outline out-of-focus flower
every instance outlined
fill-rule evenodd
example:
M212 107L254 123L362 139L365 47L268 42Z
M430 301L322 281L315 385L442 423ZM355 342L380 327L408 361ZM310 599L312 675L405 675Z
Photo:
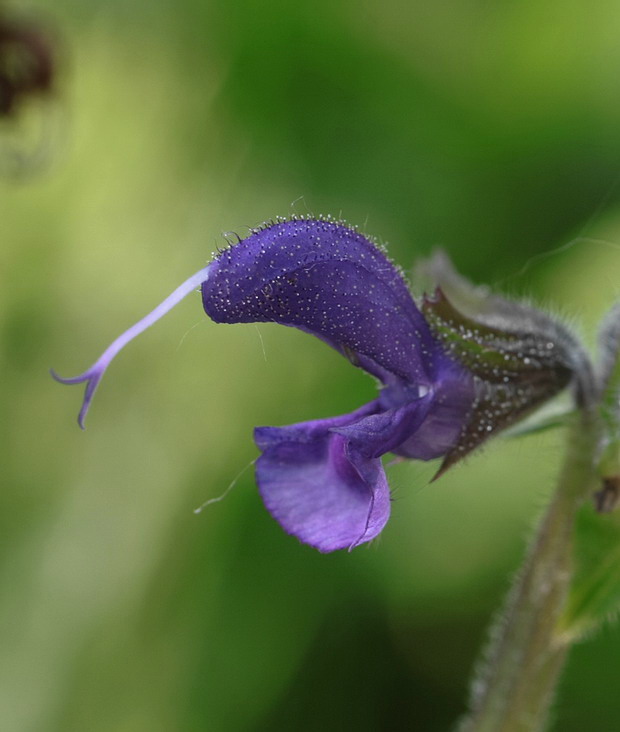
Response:
M258 427L254 439L262 453L256 463L257 483L266 507L286 531L323 552L354 547L379 535L390 514L390 492L380 457L387 453L422 460L444 457L441 472L500 429L514 422L565 387L576 374L583 351L564 328L538 311L497 298L483 297L455 274L444 260L434 260L435 277L446 290L468 294L478 311L470 315L456 308L441 290L424 301L422 312L417 306L400 271L389 260L384 251L359 232L337 221L310 218L276 221L253 231L249 237L219 254L211 264L188 279L157 308L113 342L96 363L81 376L58 380L66 384L87 383L79 421L82 426L96 387L108 365L122 347L200 285L204 309L211 319L218 323L275 322L315 335L379 381L379 397L346 415L281 427Z
M0 117L10 117L17 113L22 102L33 96L49 94L52 90L55 63L50 40L40 28L29 23L19 22L0 14Z

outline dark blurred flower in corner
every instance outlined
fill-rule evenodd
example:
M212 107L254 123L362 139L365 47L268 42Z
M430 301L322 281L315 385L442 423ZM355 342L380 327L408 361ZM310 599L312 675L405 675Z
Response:
M12 116L18 113L21 103L32 95L47 95L52 91L54 76L54 58L50 39L40 27L13 20L0 11L0 117Z
M197 287L201 286L203 306L210 318L218 323L271 322L298 328L319 338L377 379L381 389L377 398L348 414L282 427L258 427L254 438L262 454L256 462L257 481L265 506L286 531L323 552L352 548L377 536L390 516L390 491L380 457L389 452L407 458L425 460L444 458L438 475L496 433L525 416L572 382L581 400L589 382L590 363L579 343L562 325L536 309L493 296L470 285L453 270L446 257L435 257L428 267L439 289L418 308L402 275L382 249L354 228L328 219L299 218L268 223L217 256L212 263L188 279L157 308L114 341L92 367L78 377L57 380L68 384L87 383L79 421L81 427L100 378L115 355L131 340Z
M39 18L25 17L16 17L0 8L0 176L19 177L38 171L48 163L56 137L53 127L54 108L52 104L58 85L59 67L58 38L56 33L52 34L51 27Z

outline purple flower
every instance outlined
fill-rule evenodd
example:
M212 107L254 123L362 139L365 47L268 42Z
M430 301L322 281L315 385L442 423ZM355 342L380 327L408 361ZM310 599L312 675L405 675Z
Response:
M458 337L446 342L446 334L463 332L441 294L424 304L432 318L426 319L415 304L402 275L381 249L355 230L329 220L297 219L269 224L217 256L213 262L185 282L156 309L114 341L95 364L81 376L57 380L69 384L87 382L79 421L82 425L97 385L108 365L120 349L200 284L204 309L211 319L219 323L272 322L295 327L320 338L352 362L378 379L380 387L378 398L346 415L281 427L258 427L254 438L262 454L256 462L257 484L266 507L286 531L323 552L352 548L377 536L390 516L390 492L380 457L388 452L424 461L443 456L446 467L480 443L492 431L483 420L494 392L487 382L499 378L505 404L509 370L491 369L485 361L482 378L469 350L463 359ZM532 359L526 357L527 367L516 362L520 402L512 409L520 415L541 401L540 388L528 402L523 389ZM569 381L569 368L543 389L545 399ZM538 364L536 385L545 366ZM511 420L504 415L501 427ZM497 327L491 335L498 342ZM512 331L509 344L517 342Z

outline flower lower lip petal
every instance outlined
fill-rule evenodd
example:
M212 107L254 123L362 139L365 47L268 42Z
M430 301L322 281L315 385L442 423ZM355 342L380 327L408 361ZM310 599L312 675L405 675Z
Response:
M267 431L270 446L265 448L256 465L256 474L260 492L267 509L286 531L323 552L330 552L341 549L351 549L374 538L383 528L388 519L390 511L390 495L386 477L380 459L365 457L342 436L331 432L330 424L333 420L328 419L321 430L321 420L288 428L257 428L256 440L261 445Z

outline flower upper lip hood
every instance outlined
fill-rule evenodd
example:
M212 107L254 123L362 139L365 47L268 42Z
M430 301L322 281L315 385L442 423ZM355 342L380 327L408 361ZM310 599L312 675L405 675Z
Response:
M286 531L323 552L354 547L375 537L383 528L390 513L390 492L380 457L387 452L424 460L444 456L446 466L489 436L479 419L496 392L485 383L485 355L474 358L461 343L463 330L457 311L446 310L441 302L423 314L416 305L401 273L389 260L384 251L357 230L329 219L297 218L272 222L252 231L251 235L218 255L212 263L188 279L157 308L114 341L91 368L75 378L59 380L65 383L87 383L80 419L81 425L103 372L120 349L200 284L203 306L208 316L217 323L272 322L298 328L319 338L381 382L378 398L346 415L280 427L258 427L254 439L262 453L256 462L257 483L266 507ZM536 384L543 383L548 397L567 384L566 380L539 377L553 370L553 362L535 372ZM518 413L528 408L527 374L518 371ZM496 346L484 343L481 350L496 358ZM501 372L503 394L509 377ZM539 387L530 402L541 402ZM500 341L493 330L493 345Z
M202 284L203 306L213 321L225 323L272 321L300 328L319 337L387 384L395 380L430 385L435 344L426 322L414 303L402 275L378 247L354 229L326 220L293 219L272 224L257 230L249 237L221 253L213 263L209 279Z

